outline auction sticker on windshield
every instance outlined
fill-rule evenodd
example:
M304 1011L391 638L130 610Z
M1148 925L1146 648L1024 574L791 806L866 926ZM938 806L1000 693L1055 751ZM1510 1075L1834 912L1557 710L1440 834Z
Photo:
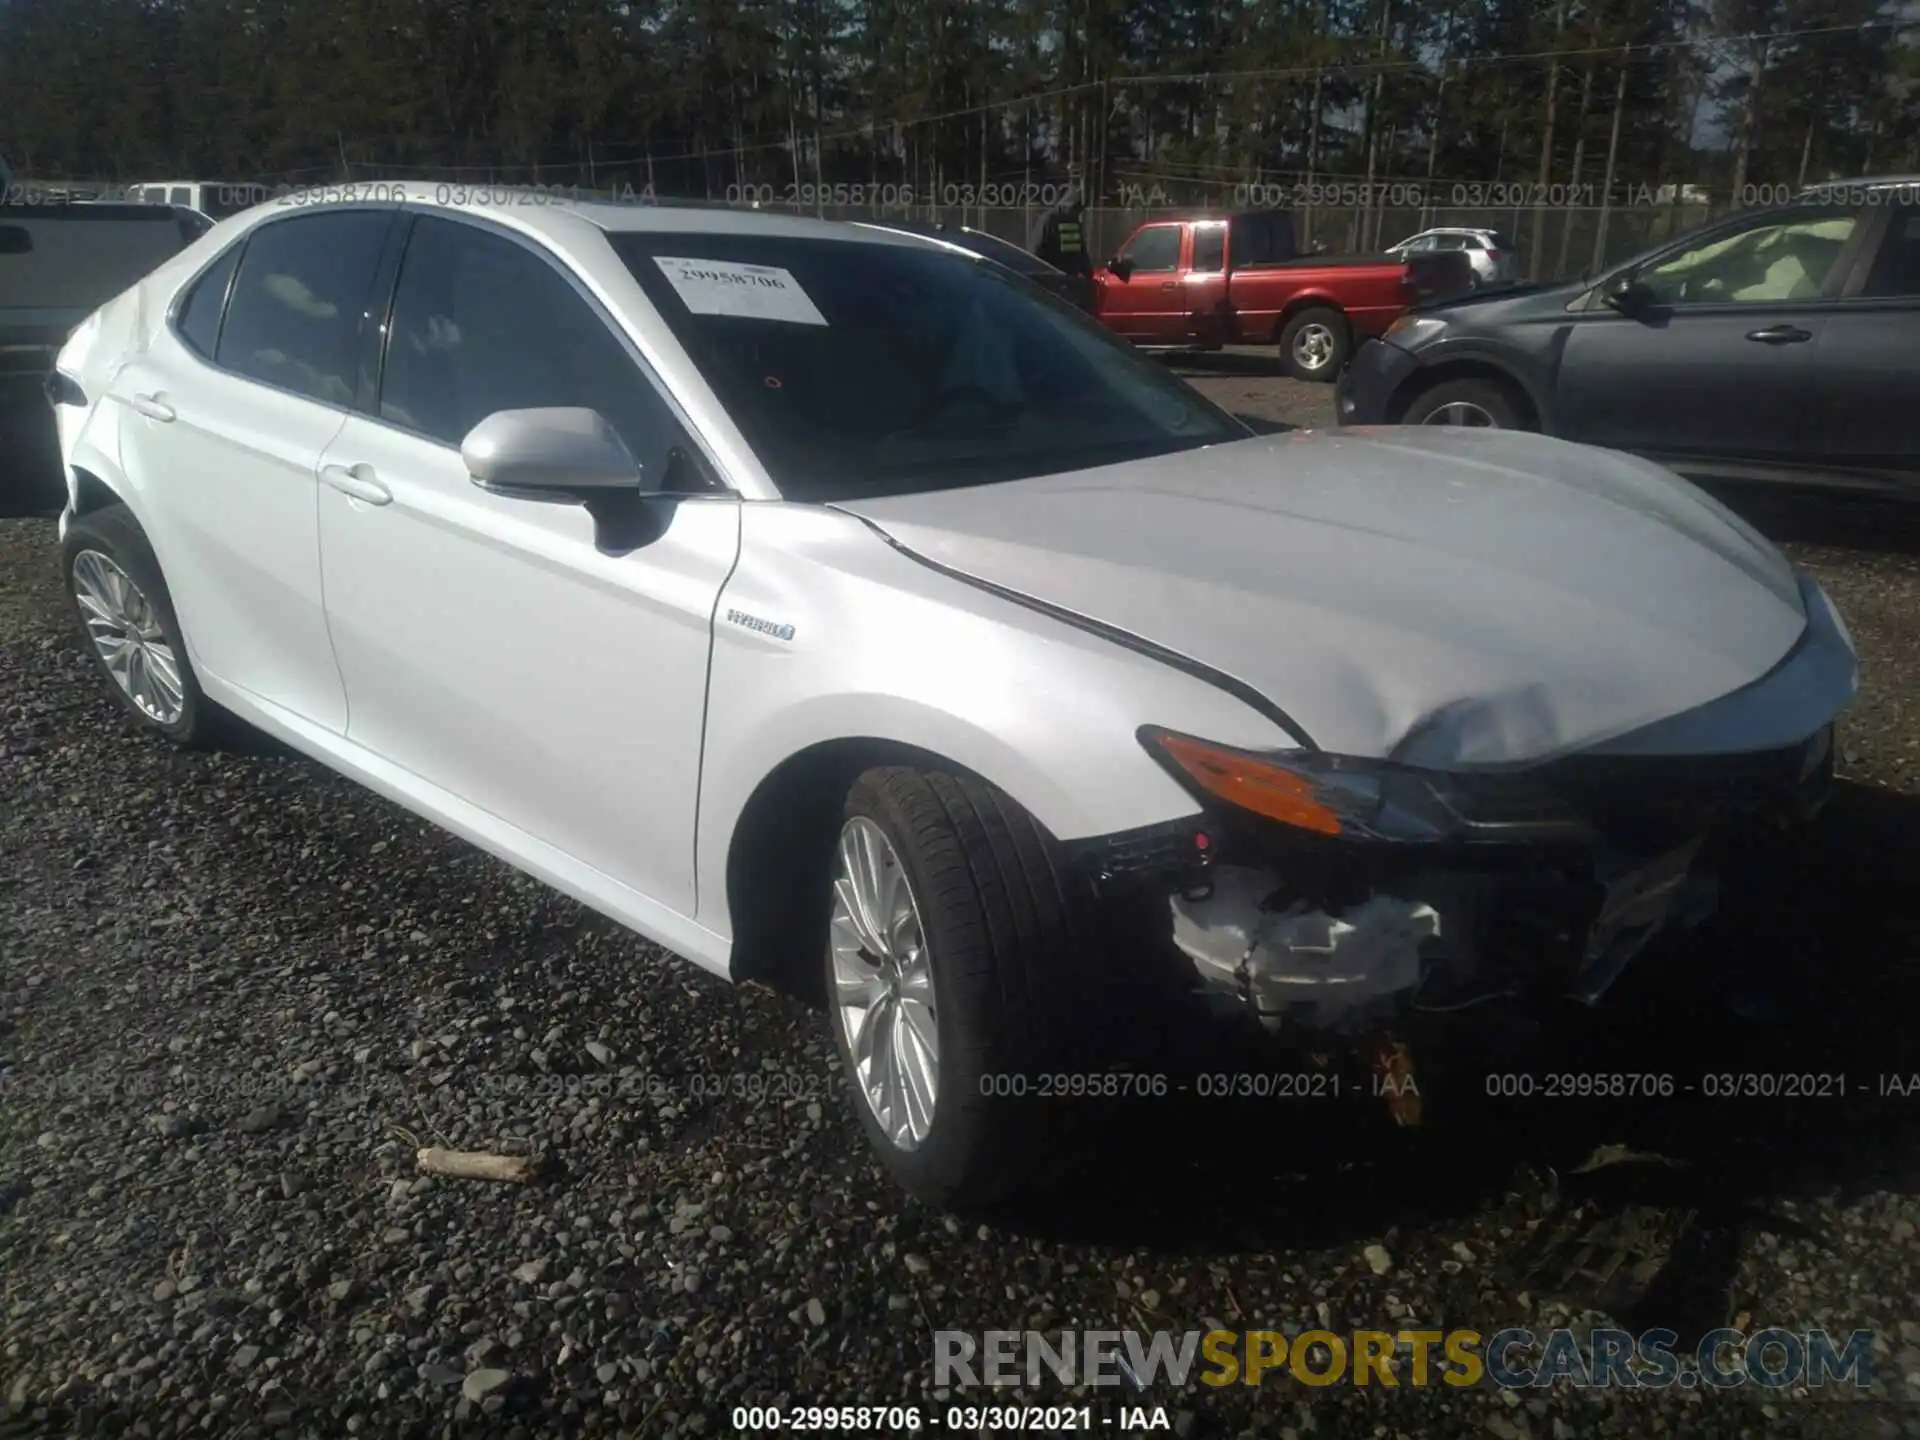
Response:
M828 322L788 270L784 268L678 257L656 256L655 262L692 313L825 326Z

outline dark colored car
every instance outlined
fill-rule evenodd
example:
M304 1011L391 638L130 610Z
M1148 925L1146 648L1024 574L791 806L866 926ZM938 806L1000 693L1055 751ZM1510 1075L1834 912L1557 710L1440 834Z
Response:
M1059 269L1031 252L1001 238L969 227L949 225L937 222L891 221L873 226L945 241L997 262L1090 314L1096 311L1097 287L1091 278L1074 275Z
M0 438L0 515L57 514L67 498L46 387L55 356L75 327L101 305L199 237L212 223L202 214L165 205L75 202L0 206Z
M1920 485L1920 227L1920 177L1839 182L1806 191L1790 205L1751 210L1671 242L1596 277L1563 285L1483 293L1420 307L1357 352L1336 393L1341 424L1452 424L1522 428L1640 454L1696 478L1805 480L1875 489Z

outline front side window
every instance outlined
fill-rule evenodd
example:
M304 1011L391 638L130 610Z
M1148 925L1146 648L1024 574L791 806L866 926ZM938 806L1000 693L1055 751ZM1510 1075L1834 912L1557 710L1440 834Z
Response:
M396 289L379 395L379 417L454 446L476 425L498 410L571 406L592 408L606 418L642 465L663 463L671 415L607 324L553 266L515 241L457 221L424 216L415 223L404 255Z
M609 239L787 499L820 503L918 492L1071 471L1246 437L1245 427L1085 315L1001 268L926 247L758 235L632 232Z
M1816 299L1858 222L1854 215L1818 214L1769 219L1703 240L1644 268L1635 277L1662 304L1763 304Z
M1121 252L1121 258L1130 261L1135 273L1160 273L1177 271L1179 265L1181 229L1178 225L1148 227L1137 233Z
M266 223L253 231L245 249L217 346L217 363L231 371L331 404L350 405L355 391L355 343L391 218L388 212L343 210Z

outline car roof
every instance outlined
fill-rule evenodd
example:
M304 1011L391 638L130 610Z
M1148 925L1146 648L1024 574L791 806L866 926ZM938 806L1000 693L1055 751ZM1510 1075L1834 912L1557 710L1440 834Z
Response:
M1812 183L1803 188L1808 191L1827 190L1843 186L1873 189L1908 187L1920 187L1920 173L1889 175L1843 180L1839 179Z
M405 181L371 181L316 185L242 212L226 223L249 229L276 214L315 213L325 208L405 203L491 220L562 244L584 223L607 233L712 234L828 239L876 244L912 245L916 236L839 221L764 211L716 201L618 201L567 186L541 187Z

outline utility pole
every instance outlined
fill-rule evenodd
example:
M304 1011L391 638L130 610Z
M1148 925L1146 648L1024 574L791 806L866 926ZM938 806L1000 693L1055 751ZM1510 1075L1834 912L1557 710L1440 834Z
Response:
M1613 189L1630 65L1631 47L1622 51L1604 174L1602 203L1591 256L1589 273L1597 273L1604 263Z

